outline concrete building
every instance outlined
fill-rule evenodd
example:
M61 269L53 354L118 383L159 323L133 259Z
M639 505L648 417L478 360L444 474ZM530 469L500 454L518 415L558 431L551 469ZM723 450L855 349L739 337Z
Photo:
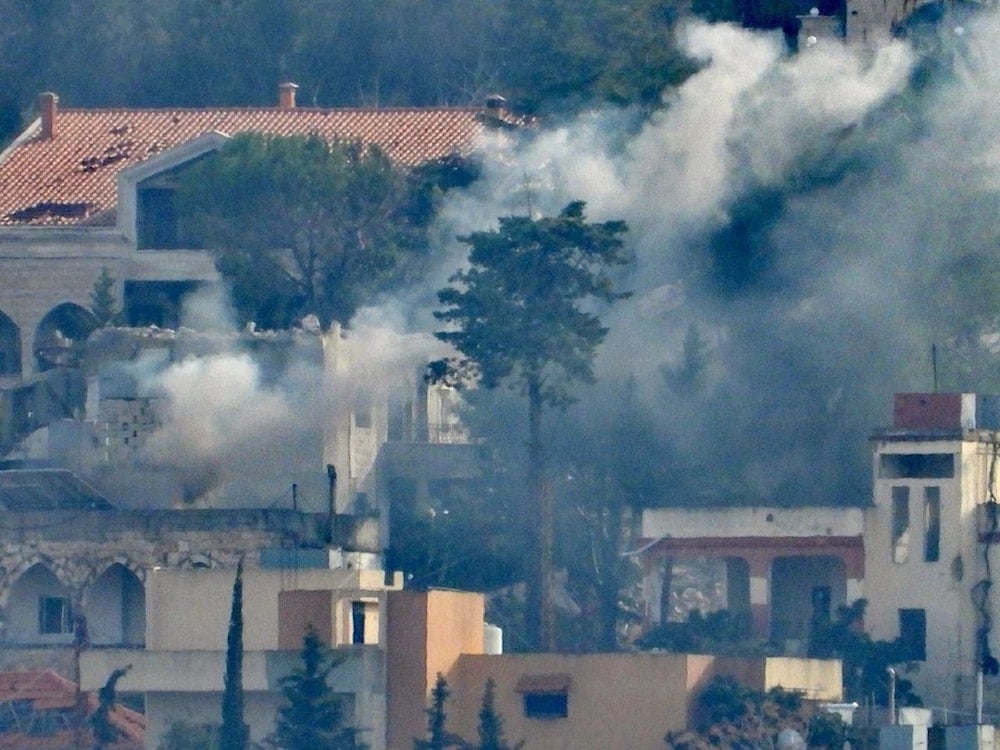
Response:
M446 678L452 696L447 704L448 730L474 740L486 679L495 680L495 705L504 718L505 735L512 743L524 739L527 747L557 750L604 750L608 748L661 749L666 732L690 727L698 693L714 675L727 675L752 688L765 690L777 686L801 691L808 700L839 701L842 695L840 662L794 658L742 659L664 653L568 654L493 654L482 632L482 595L450 591L390 592L387 613L388 707L388 749L411 750L413 738L426 736L427 718L425 710L438 673Z
M152 572L162 569L231 569L241 557L250 568L270 564L284 556L294 559L320 558L328 565L358 569L374 567L380 558L377 521L373 518L333 517L327 514L278 509L129 510L116 507L69 472L61 470L0 471L0 507L5 521L0 531L0 666L6 669L51 668L65 675L73 674L74 643L79 643L81 622L85 626L84 640L89 647L142 648L146 637L147 583Z
M836 609L862 596L865 574L864 513L862 508L805 507L801 508L758 507L723 507L706 509L670 508L646 509L642 516L641 535L636 552L643 570L643 596L648 627L669 620L673 568L690 560L715 560L726 570L717 606L750 616L754 636L780 645L790 653L804 653L812 626L829 621Z
M483 107L327 110L295 107L294 88L283 85L276 107L154 110L126 109L89 110L62 108L55 93L39 95L39 116L0 156L0 273L6 282L0 288L0 383L15 384L72 359L75 344L83 341L95 326L90 295L105 268L115 280L115 292L128 324L176 327L180 299L200 283L218 280L211 254L186 246L172 202L178 170L216 149L237 133L251 131L274 135L310 134L380 146L395 162L408 167L451 156L467 156L525 122L490 102Z
M345 701L348 723L363 730L362 739L374 750L386 748L386 601L389 591L401 587L401 575L389 577L381 570L315 568L317 561L303 555L272 561L280 567L246 569L243 576L244 650L242 680L251 741L260 742L272 731L275 715L283 700L280 679L301 666L300 652L307 625L311 625L323 642L332 648L341 660L328 677L329 686ZM177 721L192 725L220 723L226 650L234 572L232 568L211 570L153 570L147 578L145 646L141 649L96 649L84 651L80 658L81 687L98 690L113 670L130 663L133 667L118 685L119 691L141 693L145 695L146 748L155 748L166 731Z
M1000 540L997 498L1000 448L1000 397L969 394L897 394L892 426L873 432L873 506L865 513L865 596L870 602L865 626L875 639L901 639L918 671L906 675L926 704L971 716L975 713L977 672L986 664L985 697L987 715L1000 714L1000 687L996 675L997 636L993 627L1000 613L992 579L999 564L996 547Z

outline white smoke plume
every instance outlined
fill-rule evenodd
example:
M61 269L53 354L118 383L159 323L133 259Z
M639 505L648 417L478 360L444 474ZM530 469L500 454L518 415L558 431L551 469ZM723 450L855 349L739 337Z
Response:
M998 137L997 26L995 17L965 24L953 83L921 90L912 84L922 60L909 43L898 41L871 51L829 41L789 57L780 36L694 22L682 32L683 45L704 66L665 99L665 108L638 126L628 112L593 112L568 125L535 134L517 153L488 161L484 179L452 202L445 214L456 234L493 226L497 215L556 212L572 199L585 199L591 220L626 219L638 258L634 273L624 283L636 296L603 314L612 331L600 352L598 387L565 417L551 419L552 437L607 432L620 416L623 383L634 382L647 416L658 424L666 449L657 460L676 469L676 486L657 488L658 501L687 501L696 495L740 496L743 501L863 503L868 491L867 437L873 427L886 423L893 391L931 390L930 352L937 287L962 247L980 237L996 245ZM682 341L693 325L708 352L698 391L679 394L666 386L663 370L681 367ZM957 34L947 26L939 30L946 42Z

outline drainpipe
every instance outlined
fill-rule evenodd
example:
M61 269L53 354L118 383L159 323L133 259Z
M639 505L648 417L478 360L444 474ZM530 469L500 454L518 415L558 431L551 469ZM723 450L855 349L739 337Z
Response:
M890 667L886 669L889 676L889 694L888 698L890 718L890 725L897 725L895 692L896 684L896 672L894 668Z
M334 465L328 464L326 467L329 483L328 514L328 527L329 543L333 546L336 536L336 499L337 473Z
M976 696L976 725L983 725L984 680L984 672L982 666L977 667Z

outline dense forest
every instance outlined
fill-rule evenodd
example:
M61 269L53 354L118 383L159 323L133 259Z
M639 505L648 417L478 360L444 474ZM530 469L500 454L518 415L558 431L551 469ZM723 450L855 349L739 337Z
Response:
M604 101L655 104L662 90L690 73L691 65L670 41L673 26L688 10L682 0L642 0L625 4L611 0L534 2L527 0L320 0L257 0L133 2L129 0L1 0L0 17L0 139L15 130L40 90L56 90L67 106L148 106L263 105L273 103L278 81L291 79L301 85L300 103L320 106L469 104L499 92L520 108L536 110L552 102Z

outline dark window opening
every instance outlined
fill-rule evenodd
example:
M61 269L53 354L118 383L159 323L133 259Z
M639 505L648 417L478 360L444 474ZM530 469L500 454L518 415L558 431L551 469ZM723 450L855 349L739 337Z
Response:
M907 562L910 539L909 487L897 486L892 488L891 549L891 558L893 562L898 563Z
M541 719L562 718L568 717L568 695L564 693L525 693L523 697L524 705L524 717L529 718L537 718Z
M126 281L124 285L124 314L127 325L134 326L156 326L162 328L177 328L180 322L183 299L186 295L196 290L198 286L197 282L183 281Z
M879 478L888 479L911 478L917 479L924 478L954 478L954 454L880 454Z
M351 605L352 629L352 644L365 644L365 611L366 607L364 602L354 601Z
M63 634L72 632L72 617L69 598L63 597L41 596L39 600L39 634Z
M924 609L901 609L898 611L899 617L899 641L901 648L901 655L904 660L911 661L926 661L926 613Z
M171 188L145 188L137 191L137 232L139 249L170 249L179 247L178 240L177 216L174 198L176 192Z
M937 562L940 558L941 515L940 496L940 487L925 487L924 508L924 523L925 531L924 562Z

